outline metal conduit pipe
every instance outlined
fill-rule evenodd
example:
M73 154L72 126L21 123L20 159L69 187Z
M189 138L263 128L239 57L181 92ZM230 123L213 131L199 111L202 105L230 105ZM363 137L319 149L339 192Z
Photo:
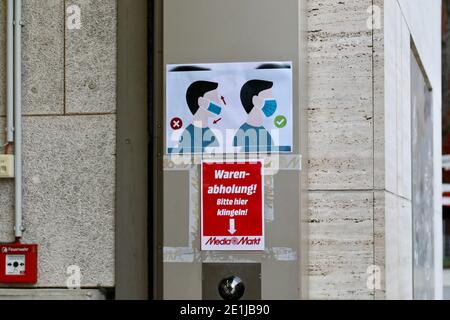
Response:
M6 140L7 144L14 142L14 114L13 116L14 110L14 0L7 0L7 114L6 112L7 119L6 136Z
M15 235L19 240L22 236L23 229L22 220L22 46L21 42L22 28L22 0L15 0L14 21L15 19L14 30L14 93L14 122L15 126L14 129L15 141L14 145L15 153Z

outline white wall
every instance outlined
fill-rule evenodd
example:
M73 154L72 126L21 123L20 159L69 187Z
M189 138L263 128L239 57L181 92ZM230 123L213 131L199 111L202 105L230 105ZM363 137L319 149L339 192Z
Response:
M441 161L441 40L441 0L384 0L385 23L384 30L385 101L385 189L389 199L395 199L394 210L388 208L389 201L386 201L385 217L386 221L385 228L386 298L412 299L412 289L408 279L412 273L412 256L400 254L413 246L407 239L412 239L411 234L411 152L410 103L411 99L410 84L410 39L412 38L417 48L418 54L433 90L434 144L434 205L435 219L434 223L435 275L435 298L442 299L442 250Z

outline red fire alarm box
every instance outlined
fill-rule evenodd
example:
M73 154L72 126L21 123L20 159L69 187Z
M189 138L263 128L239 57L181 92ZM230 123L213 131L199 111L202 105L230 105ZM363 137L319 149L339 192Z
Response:
M32 244L25 244L15 243L13 244L0 244L0 283L16 283L35 284L37 280L38 245Z

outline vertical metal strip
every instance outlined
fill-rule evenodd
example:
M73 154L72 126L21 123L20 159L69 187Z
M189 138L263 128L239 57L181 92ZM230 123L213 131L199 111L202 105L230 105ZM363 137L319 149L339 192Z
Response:
M22 95L21 97L22 89L22 67L21 69L22 61L21 31L22 25L22 0L15 0L15 14L14 37L14 86L15 92L14 96L15 100L15 111L14 115L15 119L15 193L15 234L16 238L21 238L23 229L22 226Z
M164 178L163 169L163 133L162 118L164 101L163 74L163 21L164 5L162 0L153 0L154 7L153 8L154 19L153 24L154 29L151 36L153 36L153 76L151 80L153 85L153 110L148 111L153 113L153 152L155 160L153 167L153 199L155 199L153 206L153 234L153 239L155 248L153 278L154 276L154 298L161 301L164 297L164 270L163 263L164 255L163 251L164 241L163 228L164 230L163 215L164 210L163 199L163 182Z
M7 114L6 141L10 143L14 142L14 76L14 0L8 0L7 3Z

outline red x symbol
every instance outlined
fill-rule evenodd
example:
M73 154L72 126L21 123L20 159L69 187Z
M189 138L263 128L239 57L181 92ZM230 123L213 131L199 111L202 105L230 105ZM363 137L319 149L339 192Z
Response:
M182 120L179 118L173 118L170 123L172 129L174 130L178 130L182 128L183 124Z

